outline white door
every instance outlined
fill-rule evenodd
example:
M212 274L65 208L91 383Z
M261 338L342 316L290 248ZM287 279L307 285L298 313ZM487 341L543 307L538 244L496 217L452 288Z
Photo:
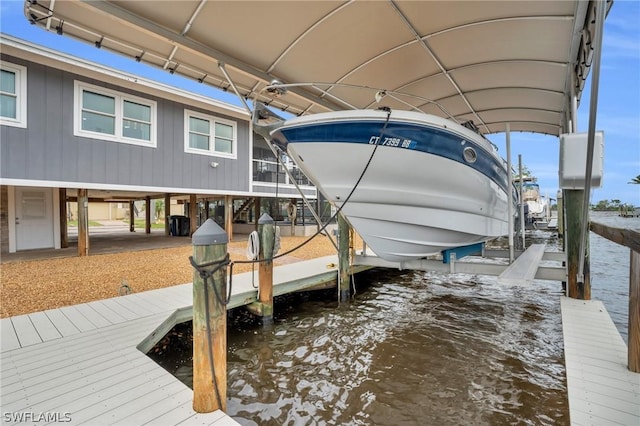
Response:
M16 232L16 250L23 250L54 247L54 234L52 193L50 188L37 188L19 187L15 189L15 202L16 210L15 214Z

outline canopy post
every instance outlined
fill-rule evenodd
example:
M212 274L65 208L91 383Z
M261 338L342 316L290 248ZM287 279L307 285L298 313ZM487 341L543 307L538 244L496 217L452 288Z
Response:
M580 239L579 258L577 278L578 283L588 284L588 276L585 280L585 263L589 261L586 258L588 231L589 208L593 163L593 155L595 143L595 136L599 82L601 55L605 14L606 6L606 1L601 0L596 3L596 29L594 49L594 58L592 63L593 69L591 84L589 125L587 139L587 156L586 163L584 195L582 209L582 217Z
M526 247L525 246L525 219L524 212L523 189L523 176L522 155L520 154L518 155L519 171L519 178L520 176L519 185L519 197L520 201L519 206L520 218L521 216L520 225L520 230L522 250L524 251Z
M509 253L509 264L513 263L515 258L514 251L514 231L515 227L514 222L513 195L513 178L511 156L510 124L506 123L505 133L506 135L506 151L508 175L508 189L507 193L508 197L508 209L509 231L508 235ZM523 220L522 216L519 220Z

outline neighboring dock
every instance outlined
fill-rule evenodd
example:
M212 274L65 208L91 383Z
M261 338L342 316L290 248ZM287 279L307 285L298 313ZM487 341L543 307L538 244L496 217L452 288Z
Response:
M14 424L23 421L34 423L34 416L53 416L53 420L97 424L213 424L220 426L237 424L221 412L198 414L192 410L193 391L144 354L140 349L151 346L164 336L162 329L178 322L190 319L193 296L191 283L171 287L2 319L1 364L2 424ZM325 285L337 279L337 256L330 256L274 268L274 294L278 295ZM251 272L233 276L233 296L228 309L256 301L256 295Z

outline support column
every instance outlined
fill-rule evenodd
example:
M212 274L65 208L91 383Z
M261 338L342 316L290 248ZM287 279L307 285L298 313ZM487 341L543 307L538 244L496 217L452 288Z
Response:
M261 198L259 197L255 197L254 200L254 214L255 230L258 231L259 223L259 219L261 216Z
M338 241L339 273L338 280L340 297L340 301L343 302L348 301L350 297L350 282L349 243L350 227L348 223L344 218L342 214L338 214L338 224L339 230Z
M562 238L564 235L564 210L563 193L560 189L557 192L557 218L558 236Z
M77 194L78 216L78 256L88 256L89 252L89 241L88 218L88 189L78 189Z
M165 231L165 235L168 236L170 235L170 223L169 218L170 214L171 198L170 194L165 194L164 199L164 213Z
M135 232L135 222L134 224L135 218L135 201L131 200L129 202L129 230L131 232Z
M192 236L197 228L197 197L195 194L191 194L189 204L189 216L190 228L189 235Z
M151 230L151 200L149 196L145 197L145 232L146 234L150 234Z
M229 237L229 241L233 241L233 198L229 195L225 195L224 199L225 217L225 229Z
M265 212L258 221L258 232L260 241L259 248L259 263L258 276L259 280L258 301L248 306L248 309L254 314L262 317L263 324L271 324L273 321L273 261L271 260L273 256L275 237L275 220Z
M630 249L630 262L629 299L628 334L628 369L633 372L640 373L640 253Z
M59 188L59 199L60 221L60 238L61 248L69 248L68 238L68 234L67 217L68 213L67 209L67 205L66 188Z
M582 210L585 194L585 190L565 190L564 202L566 215L565 238L565 249L567 257L567 267L568 277L567 296L573 298L585 300L591 300L590 279L588 233L585 247L586 255L584 259L584 283L579 283L577 277L578 274L580 254L581 223L583 219Z
M204 413L219 410L226 411L227 389L227 314L225 300L227 295L226 274L226 266L216 272L205 282L198 271L194 270L193 277L193 407L195 412ZM214 262L221 262L226 258L228 237L225 232L212 219L208 219L192 236L193 246L193 260L198 265ZM214 266L207 269L209 271L213 270Z

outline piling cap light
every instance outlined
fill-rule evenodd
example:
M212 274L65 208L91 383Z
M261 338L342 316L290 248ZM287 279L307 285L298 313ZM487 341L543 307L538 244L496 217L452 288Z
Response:
M209 245L224 244L228 243L228 235L224 229L219 226L216 222L209 218L196 230L192 236L192 244L195 246L204 246Z

